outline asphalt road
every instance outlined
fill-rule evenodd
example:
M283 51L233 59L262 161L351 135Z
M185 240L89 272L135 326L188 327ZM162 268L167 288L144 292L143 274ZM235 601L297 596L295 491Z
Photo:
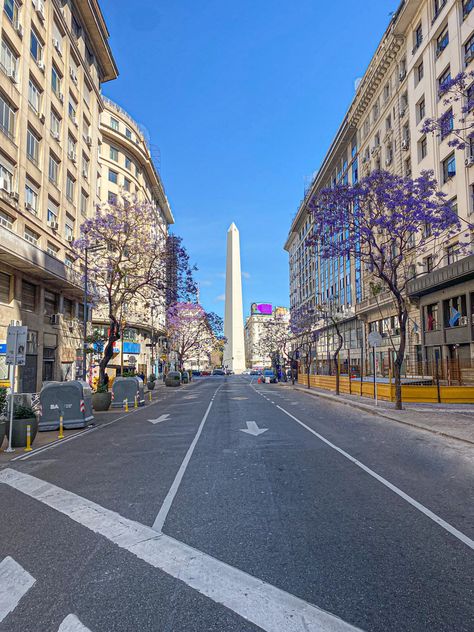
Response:
M224 632L353 632L472 632L474 617L474 523L473 519L474 451L468 446L276 385L258 385L252 379L236 377L203 379L184 388L163 390L158 402L78 438L10 464L0 471L0 632Z

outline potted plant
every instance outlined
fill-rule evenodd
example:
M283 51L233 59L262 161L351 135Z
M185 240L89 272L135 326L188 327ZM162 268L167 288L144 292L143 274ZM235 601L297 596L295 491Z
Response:
M30 431L31 443L32 445L38 430L38 421L35 412L31 406L27 405L17 405L14 407L12 441L12 447L17 448L25 447L27 443L27 426L30 426ZM7 419L6 426L6 435L10 437L10 425Z
M94 411L107 411L111 405L112 397L112 393L108 390L108 386L105 384L98 384L96 391L92 395L92 403Z
M155 387L156 377L153 373L149 375L147 383L147 387L149 390L153 390Z
M7 390L3 386L0 390L0 449L1 447L5 436L6 430L6 418L5 414L6 410Z

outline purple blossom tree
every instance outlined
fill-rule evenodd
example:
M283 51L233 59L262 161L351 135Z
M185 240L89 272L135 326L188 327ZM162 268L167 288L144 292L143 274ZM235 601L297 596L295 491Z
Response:
M460 73L455 77L444 82L439 89L439 96L446 109L438 118L426 118L423 123L421 131L426 134L431 133L438 135L442 139L449 137L448 145L456 149L463 150L469 147L471 140L474 136L474 71Z
M315 253L325 259L336 257L349 257L353 260L359 260L367 275L365 287L375 296L380 297L383 293L393 300L399 324L400 340L397 347L392 340L394 352L394 377L396 393L396 408L402 408L401 385L401 369L405 354L409 301L407 294L407 285L417 274L416 270L417 258L425 253L434 253L439 248L438 242L447 240L461 232L461 223L455 211L438 188L432 172L425 172L417 179L399 176L383 171L375 171L356 184L342 184L322 190L310 203L314 226L313 234L306 246L315 249Z
M176 352L178 359L179 369L183 370L186 362L195 357L207 357L210 362L212 353L221 349L223 342L223 319L213 312L206 312L199 303L185 302L177 302L170 306L167 313L167 335L170 349Z
M84 258L87 251L89 283L92 290L89 300L106 311L109 324L100 365L99 383L104 385L106 368L113 355L114 343L120 339L121 323L133 304L138 312L150 304L161 305L165 311L167 300L177 301L182 296L191 296L196 290L188 255L179 237L168 235L154 206L132 195L124 193L115 201L98 206L94 217L86 220L81 226L79 239L75 241L74 248L79 258ZM171 240L173 247L168 247Z

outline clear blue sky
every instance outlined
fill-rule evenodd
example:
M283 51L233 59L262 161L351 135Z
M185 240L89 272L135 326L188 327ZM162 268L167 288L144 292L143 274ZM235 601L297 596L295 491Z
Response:
M237 3L224 0L136 0L99 0L111 34L110 42L121 74L116 81L104 85L103 93L116 101L148 129L152 145L160 149L162 178L176 219L175 232L183 236L192 260L200 268L197 276L201 286L201 301L206 309L223 313L226 231L233 220L241 233L244 313L248 313L251 301L288 305L288 258L283 248L291 220L303 196L305 178L317 169L354 94L354 81L363 74L399 0L377 0L326 2L319 0L241 0Z

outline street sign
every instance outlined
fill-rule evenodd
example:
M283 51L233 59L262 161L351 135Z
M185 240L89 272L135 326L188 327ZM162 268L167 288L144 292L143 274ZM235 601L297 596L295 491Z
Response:
M27 333L27 326L14 326L10 325L7 330L7 338L6 361L6 365L13 365L24 366L26 361Z
M378 331L373 331L369 333L368 338L369 345L373 347L381 346L383 340L381 335Z
M136 357L131 355L129 356L128 357L128 363L134 365L137 361Z

